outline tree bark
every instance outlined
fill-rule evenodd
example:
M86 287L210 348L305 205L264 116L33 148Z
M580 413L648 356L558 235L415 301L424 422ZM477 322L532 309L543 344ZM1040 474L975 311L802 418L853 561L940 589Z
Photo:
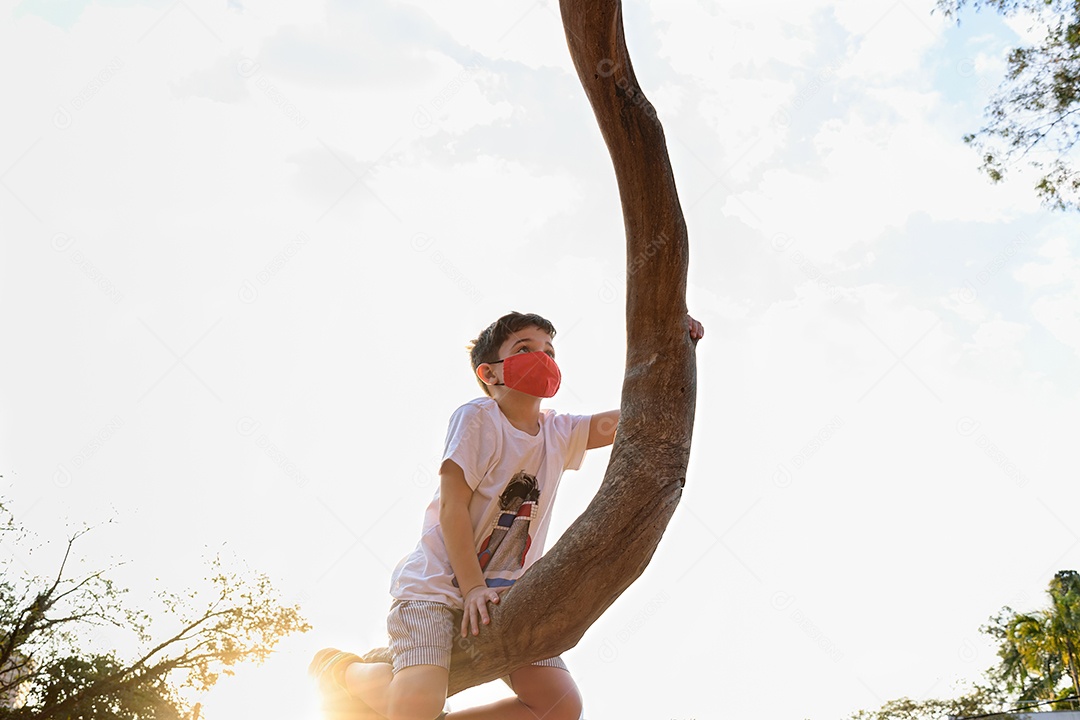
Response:
M625 45L620 0L561 0L561 11L571 56L612 158L623 210L627 249L627 351L619 428L603 483L589 506L539 562L535 563L491 611L492 624L477 637L460 640L453 651L448 694L507 675L507 669L555 656L575 646L587 629L646 568L681 497L690 449L696 394L695 344L689 336L686 317L687 233L661 126L653 107L639 89ZM367 661L388 661L385 649L364 656Z

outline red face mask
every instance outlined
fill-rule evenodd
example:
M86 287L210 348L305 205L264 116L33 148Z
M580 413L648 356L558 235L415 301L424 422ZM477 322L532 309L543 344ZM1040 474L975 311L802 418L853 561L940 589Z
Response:
M555 395L561 384L561 373L555 361L544 352L519 353L489 364L504 363L504 383L496 383L536 397L549 398Z

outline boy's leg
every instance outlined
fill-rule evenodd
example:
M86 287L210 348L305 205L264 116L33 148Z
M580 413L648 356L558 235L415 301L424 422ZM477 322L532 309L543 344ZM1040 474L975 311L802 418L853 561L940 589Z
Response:
M568 671L558 667L532 665L517 669L510 674L510 684L517 697L499 701L485 706L449 713L446 720L579 720L582 712L582 701L576 685Z
M322 706L322 713L320 717L324 720L385 720L385 716L377 713L360 700L349 696L343 690L340 694L330 697L324 694Z
M334 678L327 678L323 684L324 714L326 720L434 720L440 715L445 704L448 672L445 668L429 665L420 665L403 668L395 675L390 664L380 663L348 662L339 676L340 682L336 687Z
M350 694L361 699L376 712L391 720L437 720L445 704L449 673L448 668L456 628L452 609L441 603L421 601L395 601L388 616L387 626L394 666L387 664L352 665L347 669L346 680Z
M370 720L386 718L388 710L388 700L389 686L393 677L392 666L387 663L353 663L345 669L343 685L347 693L369 709ZM355 720L369 720L368 716L360 715Z
M435 720L441 715L445 702L449 674L447 669L436 665L416 665L399 669L388 686L386 716L390 720Z
M327 648L317 652L308 669L310 675L317 680L322 700L322 717L326 720L384 720L383 716L376 713L350 690L347 680L351 669L365 666L355 654L340 651L334 648Z
M379 718L433 720L440 714L445 703L448 674L446 669L431 665L419 665L403 668L395 675L390 664L382 663L354 663L347 668L345 674L345 686L349 694L359 700Z

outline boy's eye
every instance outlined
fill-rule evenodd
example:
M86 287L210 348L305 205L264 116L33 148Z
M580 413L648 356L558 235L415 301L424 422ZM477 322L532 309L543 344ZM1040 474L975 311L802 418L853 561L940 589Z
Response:
M536 352L529 347L525 345L518 348L517 353L525 353ZM553 359L556 357L553 351L544 349L543 352Z

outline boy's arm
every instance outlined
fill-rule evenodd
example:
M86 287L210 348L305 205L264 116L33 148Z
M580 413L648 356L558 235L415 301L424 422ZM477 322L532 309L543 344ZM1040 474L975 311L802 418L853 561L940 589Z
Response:
M620 409L605 412L592 415L590 419L588 439L586 446L587 450L612 445L615 436L620 416Z
M466 481L462 468L451 460L445 460L440 469L440 508L439 521L450 564L464 599L464 610L461 629L462 638L470 632L478 636L481 624L490 624L486 602L499 602L499 595L495 590L487 587L475 550L469 508L469 503L473 492Z
M614 440L620 416L620 410L616 409L591 416L586 450L611 445ZM686 315L687 327L691 340L695 342L703 337L704 333L703 325L689 315Z

